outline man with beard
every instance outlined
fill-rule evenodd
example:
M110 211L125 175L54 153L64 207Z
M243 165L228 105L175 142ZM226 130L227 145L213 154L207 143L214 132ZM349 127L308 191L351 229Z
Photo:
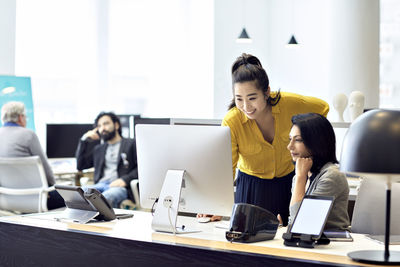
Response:
M137 179L137 162L135 141L132 139L126 139L121 136L121 126L119 118L113 112L101 112L95 120L95 128L85 133L79 142L76 153L77 165L78 170L88 169L94 166L94 185L88 187L98 189L114 208L119 208L119 204L124 200L131 196L130 188L129 186L132 179Z

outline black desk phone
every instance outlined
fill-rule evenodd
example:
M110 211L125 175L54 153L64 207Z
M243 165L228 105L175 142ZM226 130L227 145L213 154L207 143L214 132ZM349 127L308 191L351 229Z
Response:
M79 186L75 186L55 185L56 190L58 191L63 198L67 207L68 208L74 210L82 210L87 211L98 212L98 215L93 219L108 221L113 220L119 217L124 218L133 216L128 216L128 214L120 215L116 215L113 209L110 204L104 196L96 189L90 188L85 191Z

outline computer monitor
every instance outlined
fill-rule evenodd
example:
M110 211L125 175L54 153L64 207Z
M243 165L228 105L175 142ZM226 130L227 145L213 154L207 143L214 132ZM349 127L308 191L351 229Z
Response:
M71 158L75 157L75 153L80 139L84 133L92 129L93 129L93 124L46 124L46 150L48 158Z
M153 229L161 231L168 231L174 229L169 222L173 221L176 226L176 216L170 216L170 212L175 214L179 211L183 212L212 214L226 216L230 216L234 202L234 192L232 166L232 158L230 130L228 127L215 126L171 125L136 125L136 139L139 183L140 199L141 206L145 208L151 208L159 197L153 221ZM165 228L154 225L160 222L155 222L158 210L161 210L160 220L166 223Z
M171 118L170 124L173 125L194 125L199 126L204 125L217 126L221 126L222 119L196 119L178 118Z
M354 233L358 233L374 235L384 235L386 222L385 219L385 214L386 210L382 208L386 203L386 183L378 179L375 179L368 177L362 179L356 200L353 213L351 225L351 231ZM400 235L400 183L392 183L391 188L391 204L390 227L390 235Z
M136 125L141 124L170 124L170 118L157 118L139 117L135 117L133 122L134 126L134 129L136 129ZM134 130L134 138L136 138L136 130Z

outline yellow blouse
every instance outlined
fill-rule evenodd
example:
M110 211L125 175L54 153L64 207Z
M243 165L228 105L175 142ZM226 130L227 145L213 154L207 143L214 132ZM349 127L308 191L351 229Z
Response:
M290 173L294 168L290 154L287 148L289 141L289 133L292 126L291 119L293 115L312 112L321 114L327 116L329 109L329 105L324 101L314 97L303 96L298 94L281 92L281 98L277 105L272 106L272 112L274 119L275 135L272 144L266 141L256 123L255 120L249 119L245 114L235 107L229 110L222 122L222 126L229 126L231 131L233 170L234 174L237 166L244 173L265 179L271 179L275 177L282 177ZM273 97L277 93L271 93Z

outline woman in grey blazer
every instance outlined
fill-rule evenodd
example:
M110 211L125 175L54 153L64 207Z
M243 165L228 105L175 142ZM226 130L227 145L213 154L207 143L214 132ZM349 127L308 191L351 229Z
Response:
M335 136L332 125L325 117L315 113L309 113L305 114L300 114L292 117L292 121L293 125L289 135L290 142L288 148L295 163L295 174L292 187L292 195L290 205L290 219L292 220L296 214L304 195L333 196L335 197L332 209L326 224L325 229L343 230L348 228L350 224L348 213L347 213L349 189L347 180L344 174L340 172L337 166Z

